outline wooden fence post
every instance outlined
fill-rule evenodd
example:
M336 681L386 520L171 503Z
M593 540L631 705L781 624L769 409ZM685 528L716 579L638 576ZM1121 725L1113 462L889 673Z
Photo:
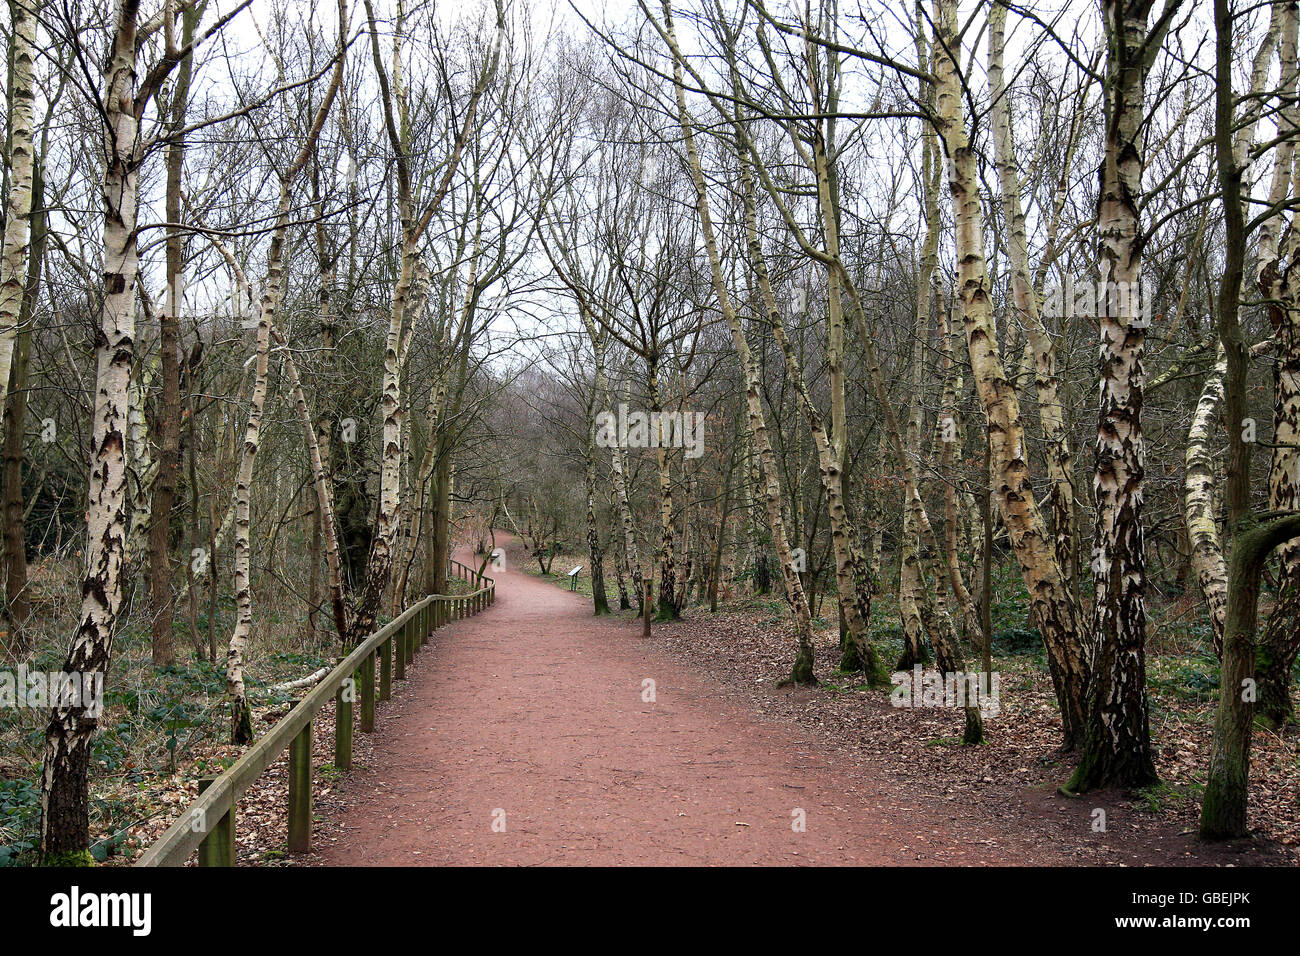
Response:
M373 733L375 716L375 654L373 652L367 656L360 669L361 704L360 729L362 733Z
M209 826L207 834L199 846L197 862L199 867L233 867L235 861L233 820L235 813L235 804L233 800L230 810L217 821ZM205 792L217 778L216 776L204 776L199 779L199 794Z
M643 627L643 637L648 638L651 636L651 610L653 599L653 582L648 579L645 583L645 593L642 605Z
M336 692L335 750L334 765L338 770L347 770L351 767L352 749L354 703L358 676L354 673L351 679L351 687L346 681Z
M305 853L310 851L312 826L312 725L309 721L291 743L289 760L288 823L288 848L290 853Z
M406 675L405 634L404 629L396 631L392 639L394 655L394 662L395 672L394 676L396 680L404 680Z
M380 674L379 701L387 701L391 700L392 664L393 641L390 637L380 645Z

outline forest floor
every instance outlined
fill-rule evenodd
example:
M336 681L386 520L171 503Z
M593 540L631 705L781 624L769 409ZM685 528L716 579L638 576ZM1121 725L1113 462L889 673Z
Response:
M592 618L588 600L520 570L528 558L512 547L495 608L436 633L371 738L361 740L353 770L317 793L315 852L302 861L315 865L588 864L1288 865L1296 863L1294 774L1275 783L1267 741L1253 777L1252 819L1262 823L1254 839L1208 846L1194 838L1195 771L1206 752L1195 723L1159 738L1159 770L1169 785L1135 794L1107 792L1067 799L1055 791L1071 769L1054 749L1058 721L1046 686L1031 661L1002 674L1002 714L988 721L989 745L958 747L961 716L948 711L893 708L884 692L852 686L852 678L834 673L836 635L828 629L818 639L819 687L777 687L792 655L778 607L752 601L713 615L700 610L673 624L656 624L649 643L629 616ZM247 862L279 860L273 847L257 848L251 831L242 842ZM281 802L284 784L272 772L264 782ZM1294 733L1277 751L1294 765ZM646 679L654 681L654 700L646 700Z
M1187 666L1149 658L1153 736L1161 785L1136 792L1103 791L1067 798L1056 789L1070 777L1074 763L1059 749L1061 721L1042 656L995 656L994 669L1001 677L1000 714L985 718L986 745L960 746L963 718L960 709L895 709L884 691L872 690L836 670L839 654L837 630L824 629L816 642L818 687L776 687L790 669L791 649L773 640L773 632L786 630L775 612L766 618L752 607L696 616L656 628L653 643L718 686L725 699L746 704L763 718L797 725L815 736L824 751L902 789L912 806L934 808L948 825L1022 857L1019 862L1100 865L1294 865L1300 861L1300 740L1294 727L1280 734L1257 730L1251 771L1250 818L1255 831L1251 839L1208 845L1195 837L1210 741L1211 695L1185 693L1182 675ZM1157 676L1171 670L1178 679Z

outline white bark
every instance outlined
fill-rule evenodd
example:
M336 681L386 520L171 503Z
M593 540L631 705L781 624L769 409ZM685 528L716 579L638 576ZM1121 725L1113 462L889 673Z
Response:
M138 123L134 110L135 93L136 3L131 0L116 0L114 38L104 70L106 122L105 137L103 256L104 293L95 336L96 371L88 488L87 532L78 626L63 667L64 672L103 676L107 673L122 600L127 533L127 426L131 369L135 350L135 285L138 276L137 213L139 152ZM46 858L65 863L58 855L85 853L88 846L89 813L87 779L95 720L86 716L84 706L54 708L46 733L41 796L41 849Z
M998 347L984 251L984 217L978 190L975 157L966 132L961 86L952 53L958 49L955 0L935 0L935 20L939 41L935 44L934 70L937 92L937 127L949 161L948 176L953 203L958 265L958 289L964 308L963 319L976 389L989 422L994 494L1010 533L1023 578L1031 596L1033 617L1045 642L1054 685L1062 713L1064 736L1069 747L1081 742L1085 724L1088 666L1080 633L1078 608L1068 587L1032 489L1018 399L1009 380Z
M32 207L34 164L33 129L35 73L34 69L38 0L10 0L9 5L12 39L11 72L8 106L10 144L8 151L9 185L2 253L0 257L0 409L4 408L26 279Z

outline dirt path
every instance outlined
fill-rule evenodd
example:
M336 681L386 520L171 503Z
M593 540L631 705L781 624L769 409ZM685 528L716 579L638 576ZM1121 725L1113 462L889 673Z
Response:
M635 625L591 617L589 600L517 571L499 572L496 607L436 632L376 729L369 757L339 784L347 812L320 828L312 863L323 865L570 864L852 864L1009 863L1002 851L934 821L898 783L873 781L864 766L837 766L796 728L762 721L719 699L701 680L643 642ZM654 702L642 700L646 679L654 680Z

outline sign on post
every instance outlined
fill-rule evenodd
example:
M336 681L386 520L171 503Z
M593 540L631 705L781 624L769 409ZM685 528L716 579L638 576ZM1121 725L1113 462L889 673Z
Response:
M571 591L576 591L576 587L577 577L583 568L581 564L569 570L568 575L570 579Z

